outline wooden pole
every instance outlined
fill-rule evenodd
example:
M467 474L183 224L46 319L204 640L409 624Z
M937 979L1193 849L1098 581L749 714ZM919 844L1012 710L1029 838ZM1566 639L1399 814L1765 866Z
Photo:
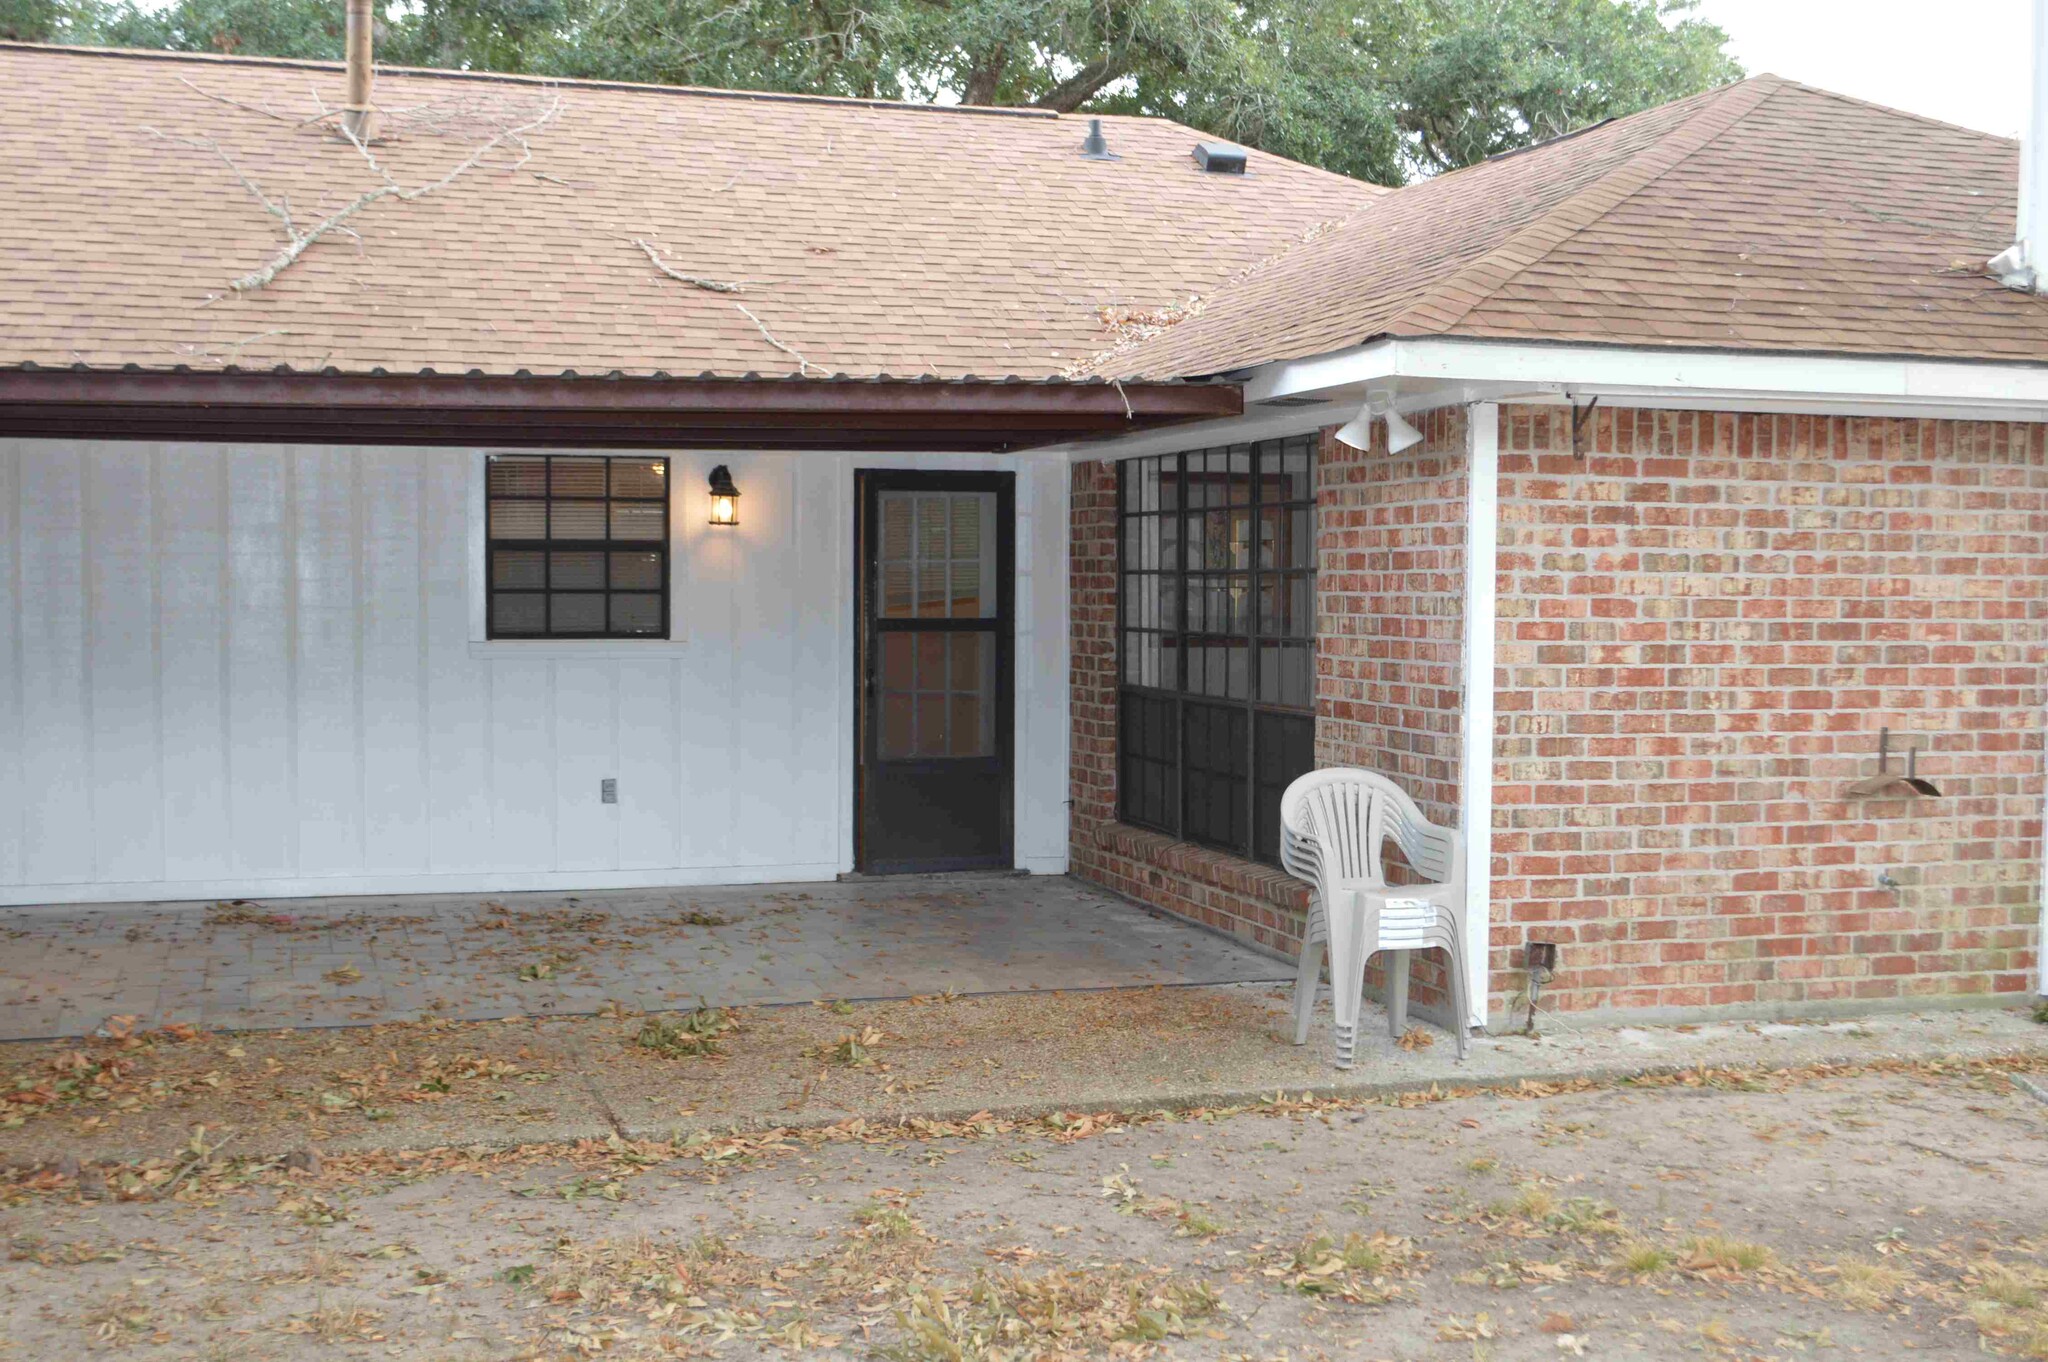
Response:
M344 122L350 133L359 140L368 141L372 134L372 78L374 13L371 0L346 0L346 44L347 86Z

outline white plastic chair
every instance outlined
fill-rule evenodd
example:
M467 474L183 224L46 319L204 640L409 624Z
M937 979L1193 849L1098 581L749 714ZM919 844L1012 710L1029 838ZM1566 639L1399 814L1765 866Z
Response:
M1405 1031L1410 951L1440 947L1448 956L1458 1057L1466 1056L1468 1003L1462 837L1457 831L1428 824L1413 800L1387 777L1359 768L1324 768L1297 778L1282 795L1282 867L1313 886L1295 993L1295 1044L1306 1044L1325 945L1329 953L1338 1068L1352 1067L1367 964L1374 954L1389 951L1387 1001L1391 1034L1398 1039ZM1425 883L1389 888L1384 872L1384 845L1391 838Z

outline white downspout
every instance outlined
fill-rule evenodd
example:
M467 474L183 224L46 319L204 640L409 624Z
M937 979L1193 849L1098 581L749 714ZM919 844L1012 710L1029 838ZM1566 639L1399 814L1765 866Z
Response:
M1467 504L1466 509L1464 619L1461 653L1460 823L1464 841L1470 1025L1486 1024L1489 977L1495 695L1494 686L1498 504L1498 404L1482 402L1467 406Z
M2048 294L2048 0L2033 0L2030 54L2031 98L2029 123L2022 137L2015 244L1989 262L1989 268L2009 287Z

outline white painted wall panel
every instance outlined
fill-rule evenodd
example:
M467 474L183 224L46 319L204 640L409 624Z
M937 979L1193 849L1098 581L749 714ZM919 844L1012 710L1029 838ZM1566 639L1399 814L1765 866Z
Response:
M621 870L647 870L680 864L683 766L679 749L679 726L694 721L682 708L681 668L674 663L626 660L619 662L617 705L619 732L631 737L620 741L616 769L622 794L617 810L618 866Z
M425 873L430 867L429 846L425 591L421 534L426 461L410 451L375 449L357 452L361 493L360 686L363 802L363 869L377 875Z
M298 448L291 453L292 511L296 518L294 666L298 836L298 874L310 877L346 876L362 870L364 810L358 633L362 615L356 565L361 542L358 522L361 452L339 448Z
M469 593L471 545L468 533L451 530L466 525L471 513L472 459L423 458L425 517L422 550L425 578L425 665L429 873L457 877L487 873L492 867L490 663L471 655L472 608Z
M616 870L620 863L618 806L601 803L602 780L617 777L619 750L617 674L622 663L616 660L563 658L552 662L551 695L554 706L553 745L556 763L550 788L555 800L555 840L553 867L558 870Z
M83 883L94 880L89 689L87 682L84 478L85 457L77 447L43 446L24 452L19 459L21 587L18 617L22 755L17 777L23 789L22 831L24 880L54 884Z
M21 692L22 675L20 566L22 556L18 459L0 457L0 623L0 685L0 745L20 753L23 739ZM23 877L24 772L0 769L0 884L19 882Z
M235 877L259 880L288 879L298 875L294 724L294 650L296 595L291 588L296 518L290 513L287 450L260 447L230 450L226 455L228 512L228 606L226 624L230 849Z
M191 446L165 445L157 455L156 531L158 559L158 626L160 741L162 757L163 880L215 880L232 874L227 693L228 563L226 461L213 451Z
M736 882L818 878L851 868L853 470L856 466L1010 468L1018 473L1017 849L1020 866L1063 870L1066 844L1066 467L1058 458L674 453L674 638L666 642L494 643L481 639L481 456L477 451L0 441L0 757L12 775L0 793L0 902ZM737 532L707 526L702 486L718 462L729 464L745 496ZM599 802L604 778L619 781L617 805Z
M557 854L554 825L557 808L552 659L507 659L494 661L490 667L492 830L491 869L513 872L553 869Z
M94 878L124 882L162 880L164 863L158 675L161 666L155 643L157 557L152 530L155 501L155 446L138 444L121 449L95 449L84 456L86 548L85 581L90 774L92 787L91 856Z

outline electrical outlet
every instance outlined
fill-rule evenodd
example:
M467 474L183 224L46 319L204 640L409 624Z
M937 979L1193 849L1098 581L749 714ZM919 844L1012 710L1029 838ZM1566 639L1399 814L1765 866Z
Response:
M608 777L601 779L601 803L614 806L618 802L617 779Z

